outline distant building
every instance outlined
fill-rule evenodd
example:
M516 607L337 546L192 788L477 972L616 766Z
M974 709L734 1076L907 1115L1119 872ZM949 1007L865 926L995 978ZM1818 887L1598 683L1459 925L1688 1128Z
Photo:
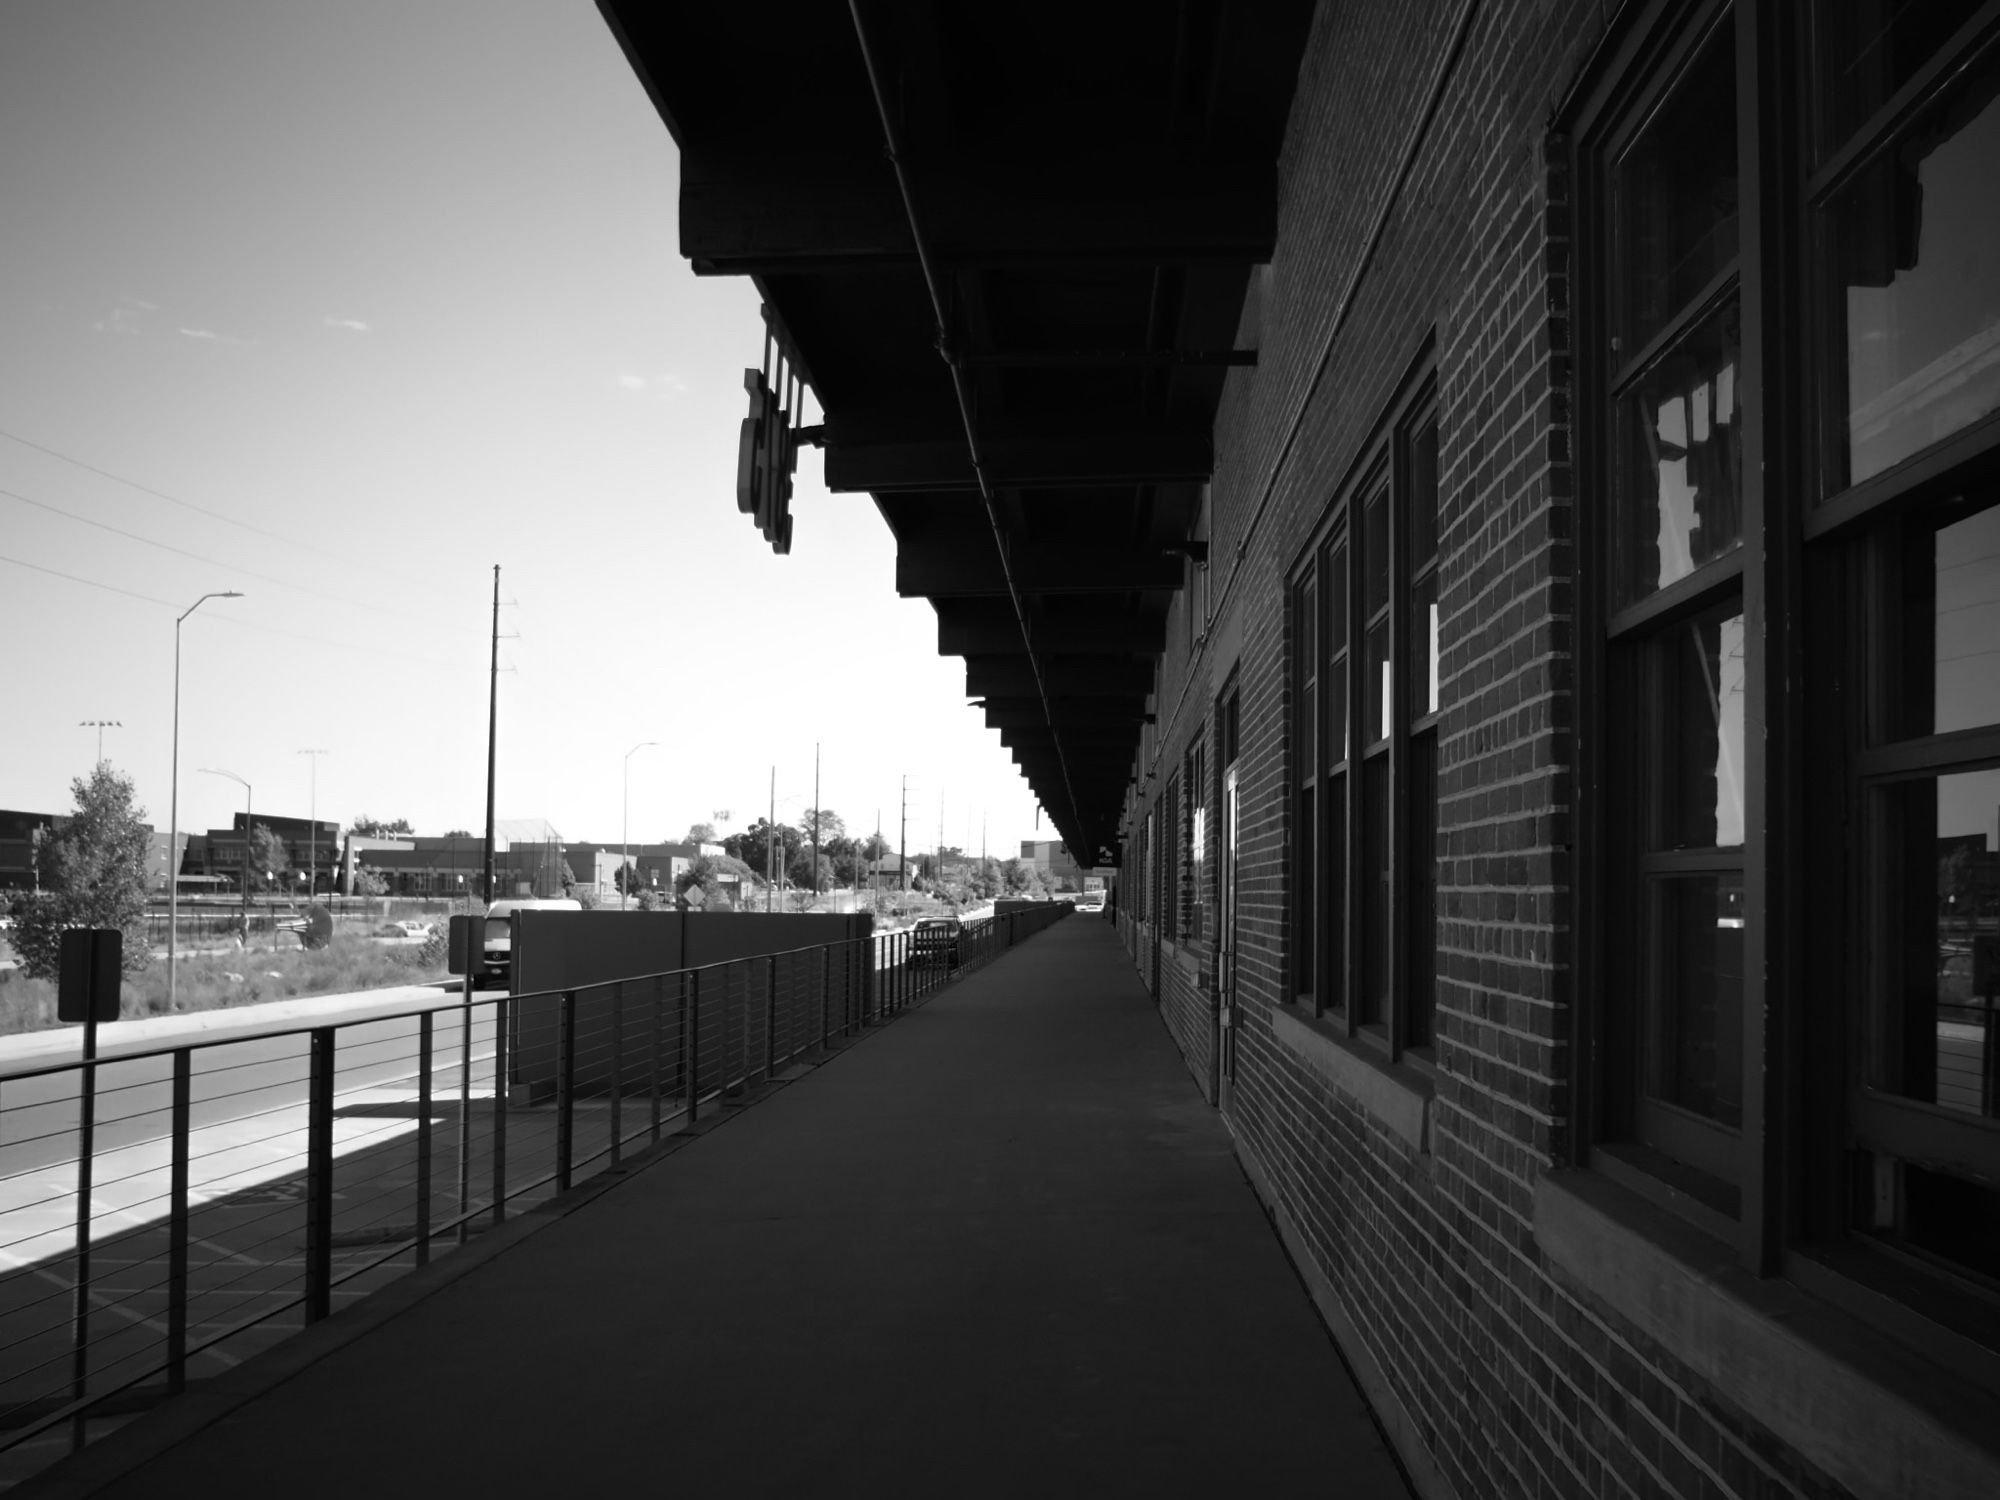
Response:
M0 810L0 890L32 890L37 888L34 858L35 841L39 835L57 826L57 815L7 810Z

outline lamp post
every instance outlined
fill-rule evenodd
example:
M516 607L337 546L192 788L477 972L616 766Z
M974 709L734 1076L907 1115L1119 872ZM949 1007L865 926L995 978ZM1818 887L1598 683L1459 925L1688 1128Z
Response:
M104 759L103 752L103 729L109 727L122 727L122 723L118 721L93 720L80 722L78 727L95 728L97 732L97 763L102 764Z
M318 758L328 753L324 748L300 749L297 754L311 757L312 774L309 807L309 862L307 880L309 902L316 894L316 771Z
M182 622L209 598L239 598L243 595L235 590L203 594L175 621L174 686L172 730L172 771L170 785L170 835L167 853L170 915L168 941L168 1012L175 1009L179 861L177 817L178 767L178 720L180 665L180 635Z
M640 749L658 745L658 742L640 742L625 753L624 761L624 798L621 819L621 868L619 877L621 899L620 910L626 910L631 880L628 864L629 858L629 763L631 756Z
M198 768L201 774L213 774L233 780L244 786L246 791L246 806L243 849L243 877L242 898L243 914L242 931L244 947L248 947L250 898L252 807L252 790L250 781L231 771L207 768Z

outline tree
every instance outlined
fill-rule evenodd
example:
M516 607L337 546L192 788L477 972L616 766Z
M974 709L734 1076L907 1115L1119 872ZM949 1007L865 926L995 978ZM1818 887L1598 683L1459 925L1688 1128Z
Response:
M351 893L356 896L367 897L379 897L387 894L388 886L386 879L382 874L356 862L353 868L351 882Z
M787 867L805 842L799 830L789 825L773 825L764 819L759 819L748 828L723 840L723 847L730 856L742 862L760 877L770 880L772 873L767 867L767 835L774 835L781 848L780 869Z
M151 839L142 810L134 805L132 781L114 770L108 761L99 761L89 777L71 782L77 810L37 843L34 852L40 891L20 898L15 905L16 925L11 941L28 976L52 981L59 976L61 931L71 928L116 928L123 933L123 967L128 974L143 971L152 960L146 925L146 868Z
M471 839L475 837L469 830L453 828L441 836L447 839Z
M799 825L808 843L812 842L815 815L818 820L817 829L819 841L823 849L838 839L844 839L846 835L844 820L831 809L809 809L800 816Z
M353 819L350 825L350 832L356 836L374 838L401 837L414 836L412 826L407 819L378 820L364 814ZM460 836L471 837L469 833Z
M253 880L259 880L269 888L280 884L279 878L290 870L290 858L284 841L266 825L258 822L249 831L249 859Z
M684 842L698 845L717 842L717 831L714 823L704 822L697 822L690 825Z
M693 860L676 881L676 895L686 896L691 889L698 888L701 892L700 905L709 910L725 908L727 904L727 885L722 877L734 875L739 891L742 883L752 878L753 872L743 861L727 855L715 856L702 855Z
M636 863L629 865L622 865L614 870L614 886L620 891L628 896L633 895L650 886L650 881L638 868Z

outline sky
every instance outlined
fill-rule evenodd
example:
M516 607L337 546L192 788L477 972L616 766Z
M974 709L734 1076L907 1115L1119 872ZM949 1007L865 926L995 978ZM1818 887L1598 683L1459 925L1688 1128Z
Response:
M743 370L762 356L755 288L740 278L695 278L677 251L678 153L588 0L0 0L0 780L0 808L64 813L98 746L131 777L151 822L166 827L172 781L176 617L215 590L180 627L179 827L223 826L246 805L279 816L408 818L422 834L483 827L493 567L501 567L497 816L548 819L569 842L620 840L650 840L679 838L697 820L738 828L767 812L774 764L780 822L811 806L817 742L823 805L895 842L906 775L911 850L945 842L1004 855L1053 832L994 732L965 701L962 661L939 656L930 604L894 595L892 538L868 496L826 494L815 450L801 457L792 555L776 557L733 501Z

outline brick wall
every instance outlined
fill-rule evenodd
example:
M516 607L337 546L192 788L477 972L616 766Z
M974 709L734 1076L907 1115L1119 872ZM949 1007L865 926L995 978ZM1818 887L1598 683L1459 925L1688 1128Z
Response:
M1568 994L1572 557L1567 395L1568 189L1548 136L1552 112L1605 32L1600 0L1480 3L1448 69L1464 6L1323 4L1304 61L1281 167L1280 242L1255 306L1260 364L1232 377L1216 425L1217 470L1211 490L1211 648L1189 655L1182 618L1170 619L1156 737L1143 748L1140 778L1157 762L1161 776L1130 803L1135 828L1232 672L1241 688L1238 1066L1227 1117L1244 1153L1359 1367L1371 1367L1383 1416L1428 1488L1461 1496L1835 1493L1832 1485L1745 1413L1731 1391L1714 1389L1546 1264L1533 1236L1535 1181L1564 1158L1570 1126ZM1441 440L1443 637L1436 1061L1425 1134L1414 1141L1310 1064L1281 1022L1288 966L1288 575L1403 378L1428 347L1435 361ZM1162 1016L1198 1079L1211 1079L1209 970L1194 981L1164 962ZM1120 926L1150 984L1151 933L1142 923ZM1224 769L1218 744L1210 761L1213 809ZM1436 114L1420 124L1439 77Z

